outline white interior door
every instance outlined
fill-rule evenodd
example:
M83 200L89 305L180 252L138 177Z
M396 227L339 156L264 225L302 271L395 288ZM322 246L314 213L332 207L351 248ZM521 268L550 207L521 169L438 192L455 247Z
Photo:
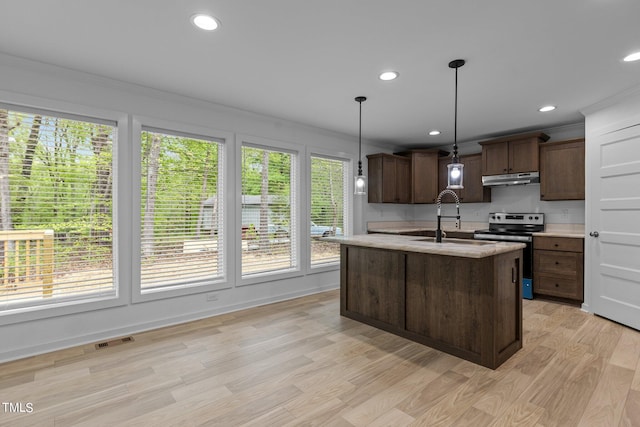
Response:
M587 116L587 211L585 253L585 266L590 298L584 302L591 303L590 309L594 313L640 330L640 117L636 109L632 114L636 117L617 120L614 124L601 127L596 130L589 130L589 120ZM627 113L618 113L609 118L619 119Z

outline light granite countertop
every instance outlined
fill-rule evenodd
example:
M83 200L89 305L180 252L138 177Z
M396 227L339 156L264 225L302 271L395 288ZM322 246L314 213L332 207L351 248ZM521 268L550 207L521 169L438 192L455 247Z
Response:
M544 232L537 233L533 233L533 236L558 237L577 238L585 238L585 228L584 224L546 224Z
M435 231L437 226L435 221L377 221L377 222L368 222L367 227L368 232L373 233L401 234L430 231ZM534 236L584 238L585 234L584 229L584 224L545 224L545 232L533 233ZM488 223L476 222L463 222L460 229L456 229L453 222L443 222L442 227L443 231L456 231L472 233L477 230L483 230L489 227Z
M323 239L325 240L348 245L368 247L403 251L472 258L483 258L517 250L525 247L524 243L504 242L494 242L463 239L445 238L442 243L435 243L433 239L420 236L412 236L385 234L360 234L362 235L327 237Z

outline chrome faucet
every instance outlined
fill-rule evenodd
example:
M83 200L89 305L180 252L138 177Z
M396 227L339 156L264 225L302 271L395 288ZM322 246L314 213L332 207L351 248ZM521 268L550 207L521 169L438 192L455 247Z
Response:
M442 234L443 232L441 228L441 218L456 218L455 226L459 230L461 225L460 220L460 211L459 209L460 205L460 201L458 195L453 191L449 189L445 189L439 193L436 201L437 205L437 221L436 240L437 244L442 242ZM454 197L456 205L456 216L441 216L441 200L443 195L450 194Z

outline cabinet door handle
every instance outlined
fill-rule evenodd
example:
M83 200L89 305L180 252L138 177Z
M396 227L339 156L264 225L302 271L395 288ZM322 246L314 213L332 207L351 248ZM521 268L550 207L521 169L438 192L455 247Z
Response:
M599 232L597 231L593 231L589 233L590 236L598 238L597 237L599 236Z
M514 283L516 283L515 272L515 268L512 267L512 283L516 284Z

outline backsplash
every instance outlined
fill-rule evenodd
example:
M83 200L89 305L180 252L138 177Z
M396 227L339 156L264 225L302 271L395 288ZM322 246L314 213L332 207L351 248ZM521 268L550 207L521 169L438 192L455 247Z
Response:
M486 222L490 212L540 212L545 214L545 223L550 224L585 224L585 200L565 201L540 201L540 184L528 184L530 185L492 187L492 203L478 203L460 204L461 222ZM429 204L421 205L367 204L365 208L365 223L371 221L422 221L436 220L436 205ZM451 203L442 204L443 215L451 215L455 213L455 205Z

